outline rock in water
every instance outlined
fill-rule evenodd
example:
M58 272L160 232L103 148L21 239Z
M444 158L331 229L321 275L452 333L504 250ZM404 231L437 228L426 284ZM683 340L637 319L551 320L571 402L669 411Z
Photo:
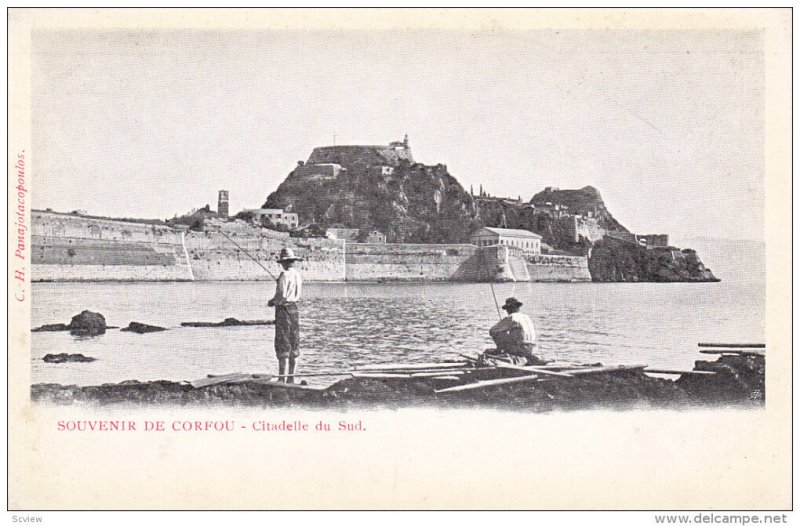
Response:
M48 354L44 356L43 361L46 363L79 363L92 362L97 360L96 358L90 357L85 356L81 354L73 354L61 353L59 354Z
M36 328L32 329L31 332L50 332L65 331L70 330L69 326L62 323L56 324L46 324Z
M246 320L239 320L235 318L226 318L219 326L232 326L253 325L257 325L266 324L266 321L252 320L254 321Z
M72 335L93 336L104 334L107 328L105 319L102 314L85 310L73 317L68 327Z
M134 321L130 323L128 327L121 329L122 332L132 332L140 334L163 331L168 329L162 327L150 325Z
M239 320L235 318L227 318L221 322L182 322L180 326L187 327L227 327L244 326L267 325L271 325L275 323L274 320Z

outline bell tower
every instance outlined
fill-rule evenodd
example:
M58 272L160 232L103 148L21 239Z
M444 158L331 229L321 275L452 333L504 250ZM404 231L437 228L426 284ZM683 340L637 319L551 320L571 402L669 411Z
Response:
M227 190L220 190L218 200L218 207L217 211L219 215L226 217L230 216L229 215L229 194Z

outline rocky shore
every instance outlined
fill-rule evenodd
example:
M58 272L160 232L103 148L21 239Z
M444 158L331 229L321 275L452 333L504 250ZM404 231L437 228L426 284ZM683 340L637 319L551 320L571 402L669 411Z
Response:
M733 356L723 354L716 361L696 361L695 371L711 372L716 374L683 374L676 380L652 376L640 370L627 370L569 378L553 377L544 382L506 384L468 391L435 394L434 390L446 386L445 380L429 378L347 378L336 382L326 388L284 387L279 384L251 381L217 384L197 389L187 382L156 381L146 382L131 380L116 384L83 387L54 384L36 384L31 387L31 400L36 403L61 405L82 404L105 405L131 404L142 405L291 407L329 409L366 408L398 408L415 406L463 408L467 407L530 411L593 409L622 409L638 407L675 408L724 405L760 408L764 403L765 358L758 355Z
M716 282L720 281L702 262L695 251L691 249L680 250L673 247L666 247L649 250L643 247L606 237L594 245L588 263L593 282Z

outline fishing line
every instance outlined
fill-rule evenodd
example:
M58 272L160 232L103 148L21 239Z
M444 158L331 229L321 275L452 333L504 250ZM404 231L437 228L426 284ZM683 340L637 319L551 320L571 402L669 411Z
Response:
M483 267L486 272L487 277L487 281L489 282L491 289L498 316L502 320L503 317L498 303L491 275L490 275L488 266L486 265L485 254L484 250L480 248L481 252L481 259L483 263Z
M277 280L277 279L268 268L232 239L228 236L220 229L214 225L209 223L209 226L213 227L213 228L229 241L238 248L246 255L256 263L263 269L271 276L273 280Z

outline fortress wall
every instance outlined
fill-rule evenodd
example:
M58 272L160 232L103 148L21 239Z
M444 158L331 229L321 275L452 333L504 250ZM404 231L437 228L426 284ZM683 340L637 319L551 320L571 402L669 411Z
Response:
M345 245L346 281L465 281L530 281L530 275L522 250L506 246L484 247L462 244L377 244L360 243Z
M358 243L345 245L346 281L437 281L470 280L470 274L477 270L473 261L479 249L473 245L381 244Z
M529 256L527 265L531 281L540 282L587 282L592 280L588 265L588 258L580 256L561 256L539 255L537 256Z
M152 225L46 213L35 212L32 227L31 248L32 280L39 281L170 281L191 279L191 269L186 263L180 242L180 235L162 227Z
M179 233L164 225L132 222L42 211L33 211L31 229L32 235L31 261L33 265L32 279L36 281L161 280L182 280L191 279L191 271L184 256Z
M587 218L578 220L578 235L587 239L593 243L602 239L605 234L605 229L599 226L596 218Z
M264 269L250 259L233 259L214 258L206 260L192 261L192 268L195 279L213 281L272 281L273 279ZM345 280L345 275L343 261L301 261L297 266L306 282L340 282ZM271 260L262 263L276 278L282 269L275 261Z
M393 166L398 164L401 159L413 162L413 157L409 149L378 145L374 146L346 146L317 147L313 150L306 164L337 164L344 167L356 165L371 166L389 165Z
M522 282L532 281L527 266L526 257L522 248L506 245L496 245L479 248L478 269L470 281Z
M258 235L240 236L230 237L277 277L282 267L276 262L283 247L291 247L297 255L304 257L305 261L299 262L298 267L307 281L341 281L345 280L344 242L339 240L295 238L275 238ZM272 280L269 274L242 251L218 233L210 232L191 232L186 235L185 242L195 279L229 281Z
M585 218L571 215L560 218L560 220L567 230L568 234L573 242L578 242L580 236L594 243L602 239L606 232L598 223L597 218Z
M167 280L218 280L222 281L273 280L267 272L217 231L190 232L181 233L162 226L52 213L37 212L34 217L32 243L33 279L37 281ZM282 248L290 247L307 260L299 263L299 268L308 282L345 281L584 281L590 280L586 259L560 256L538 256L525 263L525 257L520 250L505 246L479 248L473 245L393 244L347 243L343 240L291 238L284 233L266 231L235 224L225 233L277 276L281 269L276 262Z
M76 215L34 210L32 214L31 234L35 236L116 241L150 243L180 244L180 234L166 225L161 225L91 217Z
M523 251L517 247L504 246L508 253L505 259L504 264L508 266L508 270L511 274L513 281L520 282L526 282L531 281L531 277L525 255Z
M31 258L33 264L95 265L173 265L184 263L178 260L183 257L180 245L124 242L103 240L62 238L41 236L32 236L32 247Z

